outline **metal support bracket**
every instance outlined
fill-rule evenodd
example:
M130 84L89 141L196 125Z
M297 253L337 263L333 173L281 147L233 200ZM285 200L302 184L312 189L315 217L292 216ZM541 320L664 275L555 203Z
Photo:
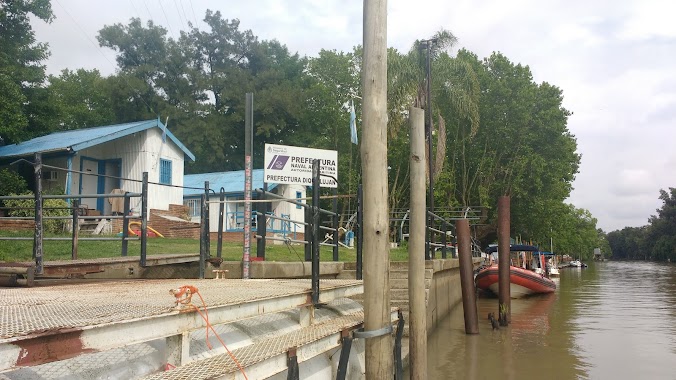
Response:
M297 357L297 347L292 347L287 352L287 380L299 380L299 369Z
M395 376L394 375L395 380L404 380L403 373L402 348L401 344L403 333L405 323L402 311L398 309L398 316L397 331L395 337L395 342L393 356L394 354Z
M338 368L337 371L336 380L345 380L347 375L347 369L353 338L349 334L348 330L342 330L341 333L341 341L342 345Z
M359 339L365 339L377 337L393 333L393 329L392 325L388 325L380 329L375 330L365 331L361 328L353 332L353 337Z

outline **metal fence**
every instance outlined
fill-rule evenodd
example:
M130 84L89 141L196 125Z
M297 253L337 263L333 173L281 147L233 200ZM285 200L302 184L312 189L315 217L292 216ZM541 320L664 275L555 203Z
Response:
M121 255L126 257L128 250L128 241L133 240L141 240L141 251L140 264L144 267L146 263L147 241L148 227L147 229L148 173L143 173L141 193L126 192L122 194L75 194L65 195L61 194L51 195L43 194L42 187L43 166L51 169L69 171L67 169L43 165L41 154L36 154L33 162L22 160L33 165L34 171L35 186L33 195L0 196L0 201L23 200L33 200L33 209L34 216L10 216L21 207L1 207L10 215L3 218L5 220L29 220L34 221L34 237L20 237L0 236L0 240L33 240L33 258L35 262L35 274L42 274L44 267L44 241L72 241L71 259L76 260L78 256L78 242L84 240L113 241L121 241ZM117 237L106 237L100 236L80 237L80 228L81 222L103 220L121 219L123 224L122 233ZM81 206L81 199L123 198L123 212L119 215L88 215L86 207ZM44 224L45 220L62 220L71 222L72 237L44 237ZM43 202L48 199L63 199L68 203L68 207L58 208L45 207ZM129 202L133 198L141 198L141 211L139 215L132 215ZM140 236L130 236L129 229L130 221L140 221ZM64 216L46 216L45 211L64 208L69 210L70 215ZM97 174L69 170L80 174L102 176Z

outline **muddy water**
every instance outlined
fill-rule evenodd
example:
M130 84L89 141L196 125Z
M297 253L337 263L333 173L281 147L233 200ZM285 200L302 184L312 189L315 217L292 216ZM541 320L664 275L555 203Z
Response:
M585 269L562 269L555 294L512 300L512 322L509 327L493 331L486 317L489 312L498 312L498 298L481 298L477 301L480 320L480 334L472 336L464 335L463 309L459 308L440 323L428 340L428 377L432 379L676 379L676 265L638 262L595 262Z

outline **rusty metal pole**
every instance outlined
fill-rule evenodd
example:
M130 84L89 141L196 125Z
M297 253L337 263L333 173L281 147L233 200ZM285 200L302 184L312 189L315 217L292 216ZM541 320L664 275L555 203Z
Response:
M502 326L506 326L510 323L511 314L510 273L510 196L501 196L498 200L498 252L499 302L499 321Z
M410 366L411 380L422 380L427 379L427 319L425 295L425 259L426 231L425 222L427 218L425 178L426 172L424 126L424 110L412 107L409 114L411 139L410 148L410 224L409 233L408 256L409 271L408 276L409 308L409 336Z
M148 172L143 172L142 176L141 215L141 248L140 267L146 267L147 245L147 236L148 214Z
M34 158L35 198L34 206L35 210L34 243L33 250L33 258L36 264L35 271L36 274L43 274L43 209L42 186L42 157L40 153L35 153Z
M474 284L472 254L471 249L471 239L469 223L469 219L461 219L456 221L456 230L458 242L459 260L459 264L465 327L466 334L477 334L479 333L475 286Z
M223 235L223 227L225 207L225 192L224 187L221 187L219 193L219 219L218 223L217 244L217 257L220 258L222 257Z

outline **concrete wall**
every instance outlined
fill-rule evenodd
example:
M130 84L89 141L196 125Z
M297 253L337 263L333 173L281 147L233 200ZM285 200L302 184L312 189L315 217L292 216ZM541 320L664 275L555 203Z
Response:
M461 306L462 298L462 294L460 281L459 264L459 259L448 259L444 260L434 260L426 261L426 268L434 270L433 278L430 285L427 308L428 312L427 324L428 332L433 330L441 319L450 313L451 310L457 306Z

